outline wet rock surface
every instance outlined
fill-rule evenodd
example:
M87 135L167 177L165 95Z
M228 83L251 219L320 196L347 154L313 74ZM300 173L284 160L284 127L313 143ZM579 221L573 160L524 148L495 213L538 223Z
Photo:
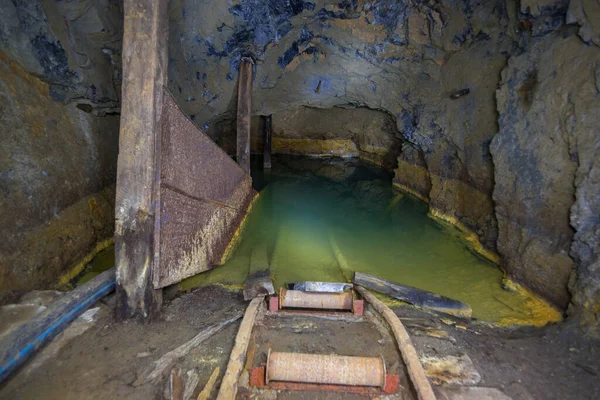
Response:
M253 94L253 114L274 116L274 140L298 135L343 138L352 135L363 158L394 168L401 141L408 143L422 153L422 163L427 172L419 175L418 191L437 209L475 231L486 248L494 250L497 231L491 199L493 168L488 144L497 130L495 99L494 94L509 51L514 47L509 12L511 5L499 1L474 4L446 1L436 5L410 2L406 4L385 1L341 3L315 2L291 9L275 8L265 1L251 2L263 18L259 19L245 12L250 2L229 8L219 5L208 10L203 6L190 9L190 3L171 2L171 32L169 84L186 113L219 141L233 132L219 128L223 121L233 120L239 53L252 52L256 60ZM451 94L466 88L470 94L452 99ZM393 132L394 137L380 134L381 130ZM336 129L327 129L334 122L338 122ZM358 118L372 123L354 123Z
M509 276L539 293L564 310L574 294L572 314L587 315L585 321L598 321L597 244L591 233L597 229L589 211L599 203L591 160L595 159L598 137L594 115L598 115L597 30L596 5L588 1L528 1L520 3L488 1L474 4L458 1L394 3L385 1L329 3L319 1L278 7L260 0L231 5L193 7L186 1L172 1L169 83L186 113L218 140L232 135L219 127L221 121L233 121L239 56L251 53L256 61L253 94L253 114L274 116L274 140L342 140L360 135L338 120L348 109L375 122L383 110L399 143L391 167L396 169L395 185L429 202L432 215L456 224L477 238L488 258L501 261ZM317 152L356 155L357 150L368 158L390 143L391 135L381 136L376 128L355 124L375 145L348 147L348 143L318 142L288 142L279 149L296 154ZM337 129L328 129L328 121L339 121Z
M122 12L119 5L109 1L57 2L28 1L24 2L3 2L0 6L0 129L2 133L2 145L0 149L0 219L4 222L0 234L0 290L27 290L50 287L64 271L77 263L93 250L96 243L112 235L114 228L114 197L119 121L120 65L122 26Z
M580 286L584 280L593 285L594 279L590 273L594 268L592 254L597 246L590 234L595 224L581 215L582 207L590 210L599 199L592 200L589 193L597 187L592 166L598 155L599 94L594 83L594 67L600 60L600 51L594 46L585 45L576 35L562 38L550 36L531 45L528 52L511 58L508 67L503 71L502 84L498 92L499 130L492 143L495 177L494 198L499 228L498 248L502 256L502 264L512 277L540 293L562 308L566 308L569 301L568 281L574 266L573 258L578 259L581 269L576 273ZM579 307L588 301L590 310L599 301L588 291L586 301L578 297ZM579 291L577 286L572 286L575 292Z

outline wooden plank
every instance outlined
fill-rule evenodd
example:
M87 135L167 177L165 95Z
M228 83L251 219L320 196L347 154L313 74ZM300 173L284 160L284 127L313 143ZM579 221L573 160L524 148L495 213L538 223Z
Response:
M169 383L170 391L170 400L183 400L184 382L183 384L182 370L178 367L174 367L171 371Z
M103 297L115 289L115 269L110 269L95 277L81 286L65 294L43 311L37 314L4 337L0 343L0 383L4 380L31 356L64 329L72 321Z
M465 319L470 319L472 315L472 311L471 307L463 303L438 294L388 281L379 277L365 273L355 272L353 282L367 288L387 295L414 305L420 308L427 309Z
M201 331L195 336L187 342L167 353L154 362L140 373L132 385L135 387L152 382L156 382L164 377L163 375L181 358L212 336L226 328L230 324L241 318L241 312L226 320L214 325L209 326Z
M237 113L237 156L236 160L243 170L250 174L250 146L251 111L252 70L253 62L247 58L243 58L240 63L239 70L238 92Z
M157 172L155 154L159 154L160 142L157 138L161 123L163 92L167 77L168 14L167 9L168 0L124 0L123 79L115 210L115 247L117 291L116 318L121 319L136 317L148 320L158 314L162 301L162 291L152 288L151 275L155 247L154 232L157 198L155 193L160 171Z
M202 391L198 394L197 400L206 400L210 399L211 394L214 388L215 384L220 372L220 368L216 367L213 371Z
M365 288L355 285L355 289L386 321L389 325L396 340L399 350L408 369L408 372L416 392L419 400L435 400L436 397L415 349L408 333L400 320L393 311L365 289Z
M243 291L244 300L248 301L256 297L275 294L274 288L270 274L266 243L256 244L252 249L249 272Z
M271 169L272 141L272 117L273 116L269 115L264 117L264 133L265 131L264 140L263 163L263 169Z
M230 400L236 398L239 377L245 363L248 345L250 340L255 319L260 307L264 300L261 296L253 299L246 310L245 314L236 337L234 346L218 393L217 400Z
M186 371L186 378L184 391L183 396L183 400L190 400L197 387L200 377L196 368Z

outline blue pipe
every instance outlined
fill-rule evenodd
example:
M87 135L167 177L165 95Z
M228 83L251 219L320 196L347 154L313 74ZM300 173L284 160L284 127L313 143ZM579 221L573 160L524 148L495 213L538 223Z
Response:
M65 329L68 324L105 296L112 292L116 286L114 267L95 277L81 286L69 292L52 304L46 309L18 327L0 341L0 384L7 378L32 355L54 337Z

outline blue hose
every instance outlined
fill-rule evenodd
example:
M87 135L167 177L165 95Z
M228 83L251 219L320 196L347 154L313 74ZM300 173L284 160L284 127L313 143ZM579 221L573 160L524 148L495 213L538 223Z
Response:
M116 285L114 268L104 272L81 286L66 294L42 312L36 315L6 336L0 343L0 384L8 377L32 355L39 349L63 330L71 322L99 300L113 291Z

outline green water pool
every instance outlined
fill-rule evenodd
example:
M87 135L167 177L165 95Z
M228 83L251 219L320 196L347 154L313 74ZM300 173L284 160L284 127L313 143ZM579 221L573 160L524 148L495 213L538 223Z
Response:
M350 281L353 271L367 272L393 281L438 293L470 304L475 318L496 323L541 324L561 318L558 312L528 293L507 291L502 288L503 273L498 267L472 251L456 229L428 218L428 205L394 189L391 183L391 175L378 168L355 161L285 157L276 157L271 172L265 175L259 167L254 167L253 181L260 194L251 211L236 249L224 265L181 282L182 289L211 284L239 287L245 282L253 252L266 251L276 288L298 281Z

